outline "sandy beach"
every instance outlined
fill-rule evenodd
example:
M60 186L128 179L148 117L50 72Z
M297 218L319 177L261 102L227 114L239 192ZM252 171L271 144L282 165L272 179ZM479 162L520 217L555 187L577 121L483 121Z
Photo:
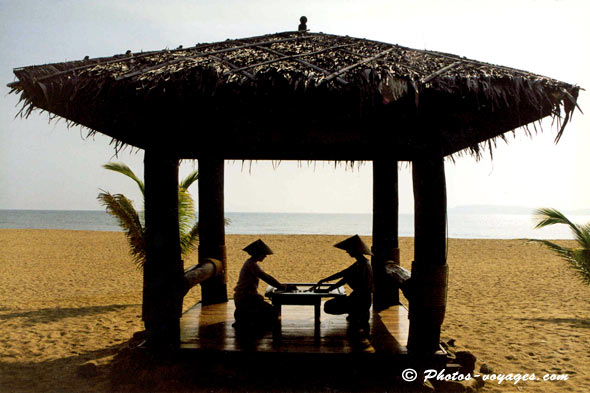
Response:
M141 320L142 278L128 254L126 241L123 233L55 230L0 230L0 392L105 392L110 390L109 365L116 352L134 333L143 329ZM450 272L447 312L442 335L444 340L455 339L458 348L470 351L478 358L476 370L485 363L496 373L568 374L568 381L556 381L487 383L483 392L590 392L590 287L583 285L561 260L539 245L519 240L482 240L450 239L448 243L448 261ZM269 235L262 237L276 253L264 261L262 267L279 280L288 282L315 281L348 265L352 260L344 253L331 246L346 236ZM245 255L240 249L259 236L229 235L227 239L229 294L234 286ZM409 269L413 253L413 239L401 238L400 243L402 265ZM77 368L88 360L98 364L98 375L91 378L77 376ZM196 287L185 297L184 309L200 300L200 288ZM194 255L185 261L186 267L197 262Z

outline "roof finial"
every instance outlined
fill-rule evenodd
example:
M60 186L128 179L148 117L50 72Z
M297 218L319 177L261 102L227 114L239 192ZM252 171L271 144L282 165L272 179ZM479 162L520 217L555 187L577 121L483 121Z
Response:
M306 26L307 21L307 17L305 16L301 16L300 19L300 23L298 27L298 31L303 32L307 31L307 24Z

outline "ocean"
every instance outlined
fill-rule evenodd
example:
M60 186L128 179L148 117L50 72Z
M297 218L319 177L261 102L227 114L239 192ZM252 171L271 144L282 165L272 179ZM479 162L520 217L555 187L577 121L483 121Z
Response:
M298 234L371 235L372 227L372 214L282 213L251 213L227 212L226 217L231 221L226 228L226 234ZM572 235L566 226L556 225L540 229L534 229L535 223L532 214L512 213L478 213L454 212L450 210L448 214L448 238L503 239L532 238L543 239L571 239ZM121 231L114 218L103 211L20 210L0 210L0 229L57 229L107 231ZM414 233L413 222L414 218L412 214L399 214L399 237L412 237ZM590 222L590 215L567 215L574 223L583 224Z

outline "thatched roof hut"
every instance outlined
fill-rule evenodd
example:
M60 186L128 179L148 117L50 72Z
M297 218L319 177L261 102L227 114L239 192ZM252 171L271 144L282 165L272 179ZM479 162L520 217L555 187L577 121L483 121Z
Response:
M199 159L200 260L211 258L226 261L223 212L223 159L373 160L373 268L375 276L374 308L385 308L399 301L388 275L399 258L397 235L398 196L397 191L397 161L412 161L415 208L415 252L411 275L408 350L418 355L432 354L439 349L440 328L445 313L447 272L446 255L446 191L443 157L466 151L479 157L486 144L491 150L495 138L551 115L559 121L558 140L575 108L579 87L523 71L476 61L445 53L412 49L376 41L304 31L281 33L174 49L19 68L14 70L18 80L9 85L23 102L22 115L26 117L37 107L69 122L112 137L118 149L128 144L145 150L146 263L144 269L144 318L151 342L160 345L178 347L183 272L178 241L177 187L179 158ZM202 282L203 305L228 301L225 275Z
M411 160L433 140L439 141L445 156L465 150L479 156L483 144L505 133L548 116L561 120L558 139L574 109L579 87L527 72L480 62L445 53L412 49L376 41L318 33L288 32L168 50L124 54L111 57L19 68L14 70L18 80L9 86L21 96L25 117L34 108L40 108L87 128L110 136L120 143L145 148L152 144L166 144L184 159L212 155L230 159L314 159L371 160L376 152L375 147L386 148L387 154L401 160Z

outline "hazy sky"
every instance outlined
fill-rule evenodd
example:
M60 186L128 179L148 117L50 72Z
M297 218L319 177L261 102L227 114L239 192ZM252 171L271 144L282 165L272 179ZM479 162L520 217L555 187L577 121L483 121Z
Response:
M63 121L48 123L47 114L34 113L27 119L14 119L18 100L5 85L15 79L11 69L21 66L112 55L132 51L171 48L297 29L300 15L307 15L310 30L378 40L415 48L441 51L526 70L590 88L590 28L590 4L586 0L402 1L200 1L196 0L144 1L103 0L99 1L69 0L54 1L0 0L0 79L3 91L0 100L0 209L101 209L95 198L100 189L124 193L139 202L140 198L134 183L122 176L102 169L101 165L112 159L114 151L109 138L100 135L85 140L86 131L79 128L67 129ZM479 162L468 156L447 164L448 207L476 204L518 205L532 208L546 206L564 210L590 208L590 119L577 110L559 145L553 143L557 128L544 121L544 132L529 139L521 129L509 137L510 144L499 142L492 161L487 156ZM370 163L347 169L330 162L300 163L284 161L276 168L269 162L226 162L225 197L226 211L347 212L371 212L372 172ZM405 164L400 170L400 211L413 211L411 172ZM126 150L117 157L143 177L143 153ZM590 111L588 92L582 91L578 102L582 110ZM198 166L197 162L187 161L181 165L181 177ZM197 186L190 189L196 198Z

